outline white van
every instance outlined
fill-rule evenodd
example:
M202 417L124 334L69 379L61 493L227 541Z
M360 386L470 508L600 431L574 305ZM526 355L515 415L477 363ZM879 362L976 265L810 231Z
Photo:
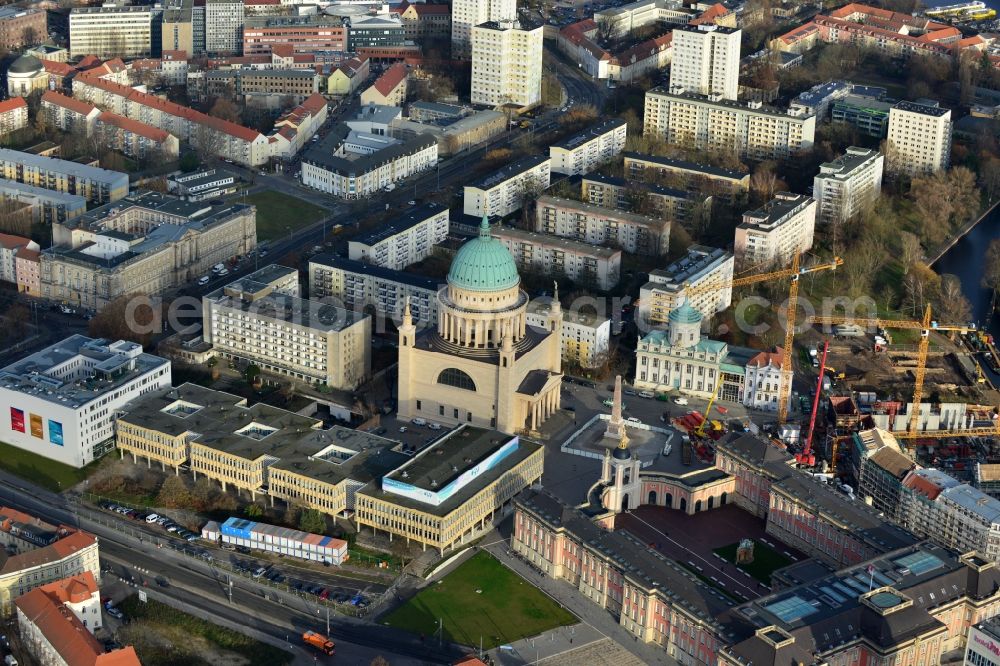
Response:
M411 420L412 425L423 426L427 424L426 420L422 418L415 418Z
M225 267L223 263L218 263L212 267L212 272L215 273L219 273L225 269Z
M651 399L655 397L655 393L648 391L641 391L638 395L643 398L650 399Z
M148 516L147 515L146 522L150 524L155 523L159 520L160 516L157 514L153 513Z
M442 428L441 424L433 422L432 422L428 424L428 428L432 430L441 430Z

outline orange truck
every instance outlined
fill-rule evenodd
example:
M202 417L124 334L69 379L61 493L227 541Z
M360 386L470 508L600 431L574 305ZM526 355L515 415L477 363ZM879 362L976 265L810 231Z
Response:
M333 655L335 652L335 643L325 636L313 631L306 631L303 635L303 640L306 644L311 645L328 655Z

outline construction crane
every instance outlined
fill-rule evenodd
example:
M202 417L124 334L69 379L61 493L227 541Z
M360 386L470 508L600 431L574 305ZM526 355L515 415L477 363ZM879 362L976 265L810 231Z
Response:
M815 465L815 457L812 452L812 441L818 408L819 401L822 391L829 341L825 340L820 363L817 387L815 392L807 437L805 445L801 453L796 455L796 460L801 464L811 466Z
M709 414L711 413L711 409L718 394L721 383L721 378L717 378L713 392L707 406L701 423L695 432L699 438L703 437L706 424L709 422Z
M820 325L855 324L860 326L916 330L920 331L915 375L913 399L913 409L907 431L892 432L899 438L903 432L908 438L924 436L944 437L954 435L946 434L955 431L933 431L933 435L926 432L922 434L918 432L920 411L929 345L930 330L943 331L954 331L965 333L976 330L974 325L942 325L932 319L931 305L927 304L922 321L874 318L860 319L848 316L811 316L810 323ZM967 433L963 436L974 436L965 431L959 432ZM989 429L995 434L997 429Z
M796 253L793 257L791 266L784 269L735 278L729 280L696 285L684 285L683 290L686 299L695 294L715 291L721 289L744 286L778 279L791 278L788 302L785 318L785 339L782 362L782 378L779 389L778 414L778 423L783 424L787 419L788 405L792 382L792 350L795 325L798 290L798 280L803 275L826 270L834 270L843 264L841 257L835 257L831 261L804 268L800 268L800 255Z

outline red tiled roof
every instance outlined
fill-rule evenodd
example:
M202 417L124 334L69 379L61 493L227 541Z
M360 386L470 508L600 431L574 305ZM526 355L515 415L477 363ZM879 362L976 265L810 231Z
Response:
M15 97L0 103L0 113L4 113L27 107L26 101L21 97Z
M140 92L127 86L93 76L88 73L83 73L77 78L86 84L123 97L138 104L159 110L164 113L170 114L230 135L251 142L262 136L259 132L232 122L217 118L160 98L154 95Z
M77 69L83 70L89 68L93 67L101 63L101 59L94 55L86 55L76 65Z
M97 108L95 106L82 100L76 99L54 91L47 91L41 96L41 101L50 103L67 109L73 112L86 116Z
M747 365L759 368L766 365L771 365L780 369L783 361L783 349L780 347L775 347L775 352L761 352L751 358Z
M144 58L130 62L131 69L140 71L147 70L158 70L162 68L162 62L160 59Z
M44 585L39 588L51 598L62 603L79 603L87 600L95 593L99 592L99 587L93 573L89 570L79 574L72 576Z
M612 59L622 66L627 66L653 56L655 54L664 50L672 44L672 32L643 42L619 54L615 55Z
M159 143L166 141L171 135L164 130L142 122L109 112L102 112L98 117L98 121L101 123L114 126L137 135L142 136Z
M271 51L272 55L277 55L280 57L294 57L294 45L288 43L272 44Z
M78 70L73 66L67 63L54 61L50 60L42 59L42 63L45 71L50 74L57 74L65 77L74 73Z
M27 238L10 234L0 233L0 246L8 249L12 249L25 246L32 241Z
M47 546L27 551L23 553L9 557L0 569L0 573L6 573L48 564L65 559L82 550L96 544L96 538L88 533L75 531Z
M402 82L407 78L407 67L401 63L396 63L391 66L375 81L374 86L377 91L384 96L388 95Z
M720 3L716 3L710 7L697 17L689 22L690 25L710 24L715 23L716 19L729 14L730 10Z
M40 252L36 250L31 250L25 247L19 248L16 253L16 258L34 262L40 262Z
M15 599L14 604L29 621L35 625L55 651L61 656L68 666L142 666L133 648L129 647L105 654L103 647L71 610L48 594L41 588L37 588Z
M320 93L314 93L304 100L301 105L304 108L310 113L314 115L321 111L326 104L326 99Z
M411 6L418 15L448 15L452 12L450 6L446 4L424 4L418 3Z
M176 61L187 61L188 57L186 52L181 50L164 50L161 56L163 60Z
M924 477L914 473L909 473L903 481L902 485L920 493L932 501L936 499L938 495L942 492L942 488L937 485L930 480Z

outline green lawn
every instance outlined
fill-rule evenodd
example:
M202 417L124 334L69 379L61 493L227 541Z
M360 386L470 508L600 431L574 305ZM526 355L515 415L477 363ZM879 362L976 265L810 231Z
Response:
M754 555L754 561L749 564L736 565L755 579L765 584L770 585L771 574L776 570L791 564L792 560L760 541L755 540ZM738 542L727 546L715 549L714 552L730 562L735 564Z
M266 241L289 235L289 229L293 232L298 229L319 221L329 213L325 209L292 196L271 190L266 190L238 198L237 201L255 205L258 209L256 218L258 241Z
M481 640L485 649L539 634L552 628L574 624L577 619L528 582L516 575L485 551L480 551L436 584L432 585L382 619L387 625L432 637L437 629L439 617L443 622L443 634L445 639L472 646L478 646Z
M120 638L133 645L142 663L148 666L208 666L226 659L225 663L242 663L251 666L281 666L293 661L293 655L286 651L259 641L239 632L213 624L151 599L144 604L134 595L123 600L119 606L129 621L120 631Z
M59 492L75 485L89 476L101 462L95 461L83 468L78 469L52 460L26 450L4 443L0 442L0 468L31 482L55 492Z

